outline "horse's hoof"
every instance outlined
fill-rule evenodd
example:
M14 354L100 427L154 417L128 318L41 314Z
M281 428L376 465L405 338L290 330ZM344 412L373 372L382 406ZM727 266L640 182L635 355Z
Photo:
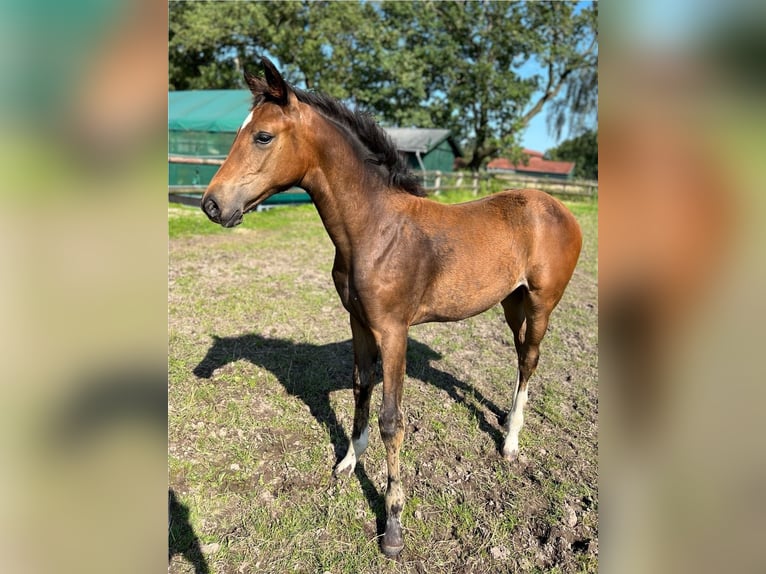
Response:
M351 477L353 473L355 468L354 464L351 465L347 464L343 465L341 462L333 471L333 475L336 479L347 478Z
M386 530L381 541L381 549L385 556L389 558L395 558L400 554L404 546L401 526L398 521L389 517Z
M396 546L390 546L383 543L381 545L381 549L384 555L388 558L397 558L402 551L404 546L403 544Z
M507 451L503 451L502 455L505 460L509 462L515 462L518 458L519 454L519 450L518 449L514 449L514 450Z

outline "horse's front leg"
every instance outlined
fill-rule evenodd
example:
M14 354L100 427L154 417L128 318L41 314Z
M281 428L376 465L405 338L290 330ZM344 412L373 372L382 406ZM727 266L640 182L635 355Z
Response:
M357 461L367 448L369 433L369 422L370 400L375 381L374 376L374 369L378 354L377 344L370 329L351 315L351 325L354 354L353 387L355 406L354 418L351 441L345 456L336 467L334 472L337 477L343 474L352 475Z
M401 515L404 504L404 494L400 476L399 453L404 438L404 419L401 407L406 355L407 337L407 327L385 330L380 339L380 349L383 368L383 395L379 418L380 433L386 449L388 478L385 502L387 520L385 532L381 544L381 549L386 556L396 557L404 547L402 532Z

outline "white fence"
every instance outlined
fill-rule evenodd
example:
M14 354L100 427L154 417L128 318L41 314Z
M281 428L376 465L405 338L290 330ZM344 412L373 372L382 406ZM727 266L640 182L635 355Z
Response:
M424 188L430 193L435 194L451 190L463 190L470 191L475 195L493 192L509 188L537 188L552 194L570 197L598 198L598 182L591 180L562 180L550 178L534 178L512 174L489 172L465 172L417 171L416 174L421 177ZM179 163L203 165L221 165L225 158L208 158L168 155L168 163ZM179 193L202 193L206 186L170 186L169 192L172 196Z
M431 193L438 194L444 191L453 190L469 190L475 194L498 191L509 188L533 188L540 189L555 195L574 196L588 198L597 198L598 192L598 182L590 180L563 180L551 178L537 178L492 172L451 172L427 171L417 173L422 174L424 187Z

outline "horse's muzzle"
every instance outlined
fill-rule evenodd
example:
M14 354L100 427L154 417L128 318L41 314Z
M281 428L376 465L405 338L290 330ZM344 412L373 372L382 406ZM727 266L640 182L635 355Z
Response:
M229 216L224 218L221 210L214 198L210 197L203 200L202 207L203 212L207 215L210 220L223 226L228 228L233 227L242 222L243 213L239 208Z

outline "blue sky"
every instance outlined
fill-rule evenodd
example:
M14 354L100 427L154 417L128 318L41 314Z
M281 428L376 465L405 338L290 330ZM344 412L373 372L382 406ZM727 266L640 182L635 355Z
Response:
M544 107L541 112L530 121L521 139L522 147L537 151L544 152L551 148L556 147L560 142L567 138L566 129L560 141L556 141L548 132L546 118L547 120L547 111Z
M544 152L551 148L555 147L561 142L554 139L548 132L547 125L548 105L546 105L529 123L521 138L522 147L537 151ZM546 73L534 59L530 59L517 71L521 76L526 77L532 76L538 74L544 78ZM535 92L530 101L529 107L541 96L541 92ZM563 134L561 141L566 140L566 127Z

